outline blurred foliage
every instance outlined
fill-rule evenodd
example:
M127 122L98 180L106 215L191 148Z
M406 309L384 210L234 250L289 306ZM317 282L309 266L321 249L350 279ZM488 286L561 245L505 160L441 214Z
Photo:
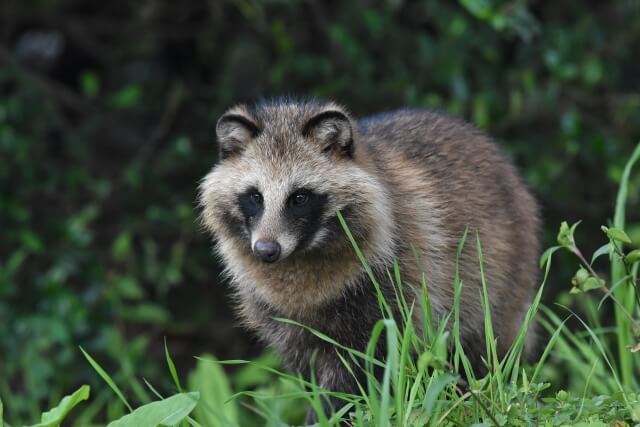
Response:
M162 337L166 335L180 367L195 354L213 351L218 358L252 356L256 346L236 327L208 238L199 230L195 200L197 183L216 160L213 126L218 115L231 104L286 93L333 98L345 104L358 116L404 106L444 109L464 117L491 133L514 158L543 203L549 244L560 221L584 219L586 229L594 229L611 216L615 190L625 160L640 137L640 2L629 0L610 2L495 0L351 2L213 0L86 3L78 0L7 0L0 5L0 387L6 411L14 420L29 419L82 383L97 381L76 346L120 363L107 368L142 401L150 400L139 378L155 376L163 358ZM640 174L630 181L627 231L635 242L640 240ZM589 251L598 246L598 236L581 244ZM558 273L558 283L568 283L572 270Z

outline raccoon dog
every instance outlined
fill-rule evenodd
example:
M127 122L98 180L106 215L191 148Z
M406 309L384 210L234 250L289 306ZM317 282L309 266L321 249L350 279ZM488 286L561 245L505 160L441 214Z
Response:
M312 368L319 385L329 390L357 393L358 372L350 373L341 362L336 348L303 329L273 319L289 318L321 332L350 348L365 350L373 324L382 317L374 286L341 227L336 211L340 211L391 306L397 306L387 273L398 260L408 301L419 297L423 277L428 289L434 318L442 318L452 310L457 247L466 229L470 237L458 263L462 287L460 314L462 343L475 369L482 372L485 349L480 267L474 239L479 236L484 254L484 269L499 352L506 353L521 326L536 289L539 217L537 204L508 160L485 134L465 122L441 114L419 110L398 110L355 121L341 106L331 102L278 99L251 106L242 105L231 108L218 120L216 130L221 160L202 181L200 191L203 224L216 238L216 247L234 287L242 320L280 354L288 367L309 377ZM528 334L525 349L530 353L534 334ZM378 356L384 358L385 350L378 347Z

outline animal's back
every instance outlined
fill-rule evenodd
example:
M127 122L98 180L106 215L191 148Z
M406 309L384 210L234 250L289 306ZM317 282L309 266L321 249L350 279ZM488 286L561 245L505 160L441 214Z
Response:
M500 351L505 352L518 332L536 289L539 217L538 206L522 181L513 165L484 133L461 120L439 113L417 110L400 110L363 119L359 122L360 140L390 189L401 249L398 254L406 280L418 287L423 270L435 311L439 316L450 312L452 306L457 248L467 229L467 237L459 264L462 287L461 311L463 333L469 343L468 347L476 349L484 347L483 316L479 294L481 287L481 271L475 236L480 240L484 260L483 264ZM412 245L420 256L420 263L416 262ZM535 334L528 334L529 342ZM527 350L534 347L530 341Z

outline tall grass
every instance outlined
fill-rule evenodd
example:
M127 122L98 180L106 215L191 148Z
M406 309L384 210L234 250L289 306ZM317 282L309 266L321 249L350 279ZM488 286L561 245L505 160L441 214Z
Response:
M577 223L570 227L563 223L558 234L558 245L547 250L542 257L543 281L508 352L502 356L497 351L489 300L490 284L485 279L482 241L465 231L458 245L452 311L442 318L434 318L427 284L423 274L421 297L414 301L406 300L402 275L397 262L384 278L394 290L399 314L394 318L391 302L384 299L381 286L341 216L340 220L376 291L382 318L374 325L368 347L362 351L350 348L317 330L287 319L278 320L306 330L335 347L342 362L354 378L362 378L358 370L364 370L364 381L356 394L329 392L318 387L314 377L308 380L281 371L271 356L255 361L234 360L219 362L210 356L200 357L187 383L182 381L166 347L167 368L175 387L166 398L150 382L144 381L155 400L136 407L94 358L84 353L90 363L119 399L108 403L103 409L119 405L127 414L110 423L110 427L154 427L160 425L189 425L194 427L278 426L301 422L308 407L317 413L320 426L447 426L528 426L539 425L630 426L640 422L640 352L638 322L638 282L639 250L625 250L624 244L632 243L625 232L625 206L632 167L640 157L640 143L625 167L618 194L613 223L603 228L605 244L587 260L576 242ZM462 281L459 272L459 259L464 247L474 244L482 279L480 296L484 315L486 375L479 377L473 371L460 339ZM572 282L571 292L563 297L565 304L547 307L540 302L548 280L554 253L565 249L575 255L578 270ZM525 338L536 317L549 333L538 362L528 366L523 360ZM40 427L58 425L71 408L88 397L89 388L83 388L43 415ZM336 413L324 413L323 398L339 398L346 404ZM600 278L593 265L607 259L610 267L610 278ZM382 339L388 349L383 360L377 359L375 349ZM231 377L220 366L233 364L237 370ZM83 427L91 416L78 412ZM2 421L2 405L0 401L0 427L4 427ZM577 328L567 328L569 323L578 324Z

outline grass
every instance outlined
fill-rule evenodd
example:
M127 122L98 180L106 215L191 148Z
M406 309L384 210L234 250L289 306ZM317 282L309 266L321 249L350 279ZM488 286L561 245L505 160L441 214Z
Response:
M544 278L520 332L506 355L499 357L493 332L481 240L465 232L459 244L458 258L464 246L474 244L482 275L482 299L488 372L484 377L475 377L460 341L460 297L463 284L458 273L454 281L454 305L450 314L438 323L432 318L428 289L424 280L422 298L411 302L404 300L402 274L396 263L387 278L395 289L400 310L400 317L392 320L389 304L382 296L379 284L342 219L347 235L376 287L383 318L374 325L368 347L364 352L345 347L328 336L287 319L278 319L301 328L345 351L342 361L351 373L364 366L366 383L359 385L359 394L330 393L319 388L313 378L309 381L280 370L276 359L268 354L258 360L217 361L211 356L200 357L187 382L182 382L165 342L167 370L176 387L170 396L162 396L148 381L144 381L155 400L134 409L114 380L93 358L82 350L89 362L115 394L116 399L103 406L103 412L112 419L111 427L172 425L209 426L278 426L301 423L308 406L317 411L320 426L337 426L346 421L355 426L640 426L640 361L638 272L640 261L639 250L624 250L632 243L624 231L628 183L633 165L640 157L640 143L625 168L619 190L613 223L603 228L603 246L587 259L576 242L577 225L561 224L557 246L548 249L541 258ZM575 254L578 268L570 292L563 296L554 308L540 304L555 253L562 250ZM526 330L533 324L535 316L549 335L538 362L529 366L522 361ZM85 386L43 415L39 426L57 426L68 412L90 396ZM322 413L322 396L336 396L348 404L335 414ZM386 340L387 355L383 361L374 358L374 349L380 340ZM596 272L594 264L608 259L610 274L606 279ZM78 407L75 425L93 425ZM416 328L411 319L415 310L422 310L423 324ZM237 368L232 376L224 372L223 365L233 365ZM373 373L375 365L384 369L380 380ZM466 382L461 379L459 372L465 372ZM0 402L0 423L2 427L2 406Z

